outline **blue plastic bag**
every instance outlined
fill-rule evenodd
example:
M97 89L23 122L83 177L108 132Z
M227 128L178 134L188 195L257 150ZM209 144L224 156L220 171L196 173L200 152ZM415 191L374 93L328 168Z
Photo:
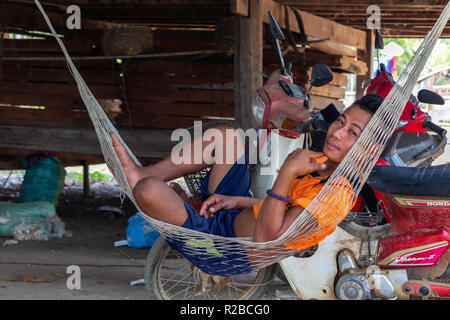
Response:
M161 234L157 230L152 227L151 224L142 217L142 213L138 212L134 216L130 217L128 221L128 225L126 229L127 239L127 243L129 247L138 248L147 248L151 247Z

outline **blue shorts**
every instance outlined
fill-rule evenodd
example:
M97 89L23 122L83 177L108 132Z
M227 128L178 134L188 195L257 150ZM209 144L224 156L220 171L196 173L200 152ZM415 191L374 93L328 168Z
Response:
M206 273L210 274L226 276L234 274L242 274L250 272L253 268L247 261L246 254L239 244L227 244L227 248L218 248L213 238L209 237L198 237L198 239L193 238L187 241L179 240L175 237L166 239L170 246L178 251L193 264ZM188 213L188 217L182 227L209 234L225 237L235 237L233 226L234 220L241 210L221 210L209 218L202 217L189 203L185 202L185 206ZM248 162L242 163L237 161L221 181L217 187L215 193L230 196L242 196L251 197L250 188L250 176L248 168ZM201 189L204 200L211 195L207 191L209 179L209 171L201 183Z

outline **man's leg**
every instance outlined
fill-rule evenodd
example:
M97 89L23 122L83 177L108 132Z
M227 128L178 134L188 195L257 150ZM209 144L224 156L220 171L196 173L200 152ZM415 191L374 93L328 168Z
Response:
M190 146L191 150L201 150L202 154L201 163L194 164L194 152L191 152L191 160L187 163L176 164L172 162L171 155L157 162L146 167L141 167L137 166L115 136L111 134L113 145L123 168L129 184L132 190L139 180L149 176L157 177L166 182L184 176L188 174L197 172L209 166L209 164L213 163L211 170L208 191L213 192L222 179L243 153L243 142L238 138L227 141L226 134L228 129L229 137L234 130L226 126L220 126L215 128L222 136L222 143L217 143L214 138L210 141L203 141L203 137L190 142ZM220 163L215 163L211 154L203 154L203 151L213 143L215 144L213 148L215 155L221 150L224 160ZM232 156L228 164L226 160L226 155L232 152Z
M183 176L189 173L197 172L209 166L203 162L199 164L194 164L194 162L184 163L178 165L172 162L171 156L168 156L154 164L144 167L138 166L129 155L126 150L116 137L112 133L111 136L112 143L124 171L126 177L131 189L133 190L138 181L146 177L156 177L166 182ZM192 145L202 143L201 139L196 141L191 141Z
M188 213L185 207L185 203L181 197L164 181L156 177L149 176L138 181L133 190L133 195L140 209L146 214L152 218L172 224L182 226L188 217Z
M208 163L212 163L213 157L219 153L224 157L222 163L214 163L211 169L208 184L208 192L213 193L223 178L232 167L234 163L243 155L242 141L238 138L227 141L226 137L226 133L230 133L235 130L228 131L230 127L223 126L215 128L222 134L222 140L220 144L212 138L212 142L198 139L191 142L191 150L202 150L202 163L198 164L193 163L193 153L191 163L174 164L170 156L156 163L146 167L141 167L137 166L115 136L111 135L114 148L119 158L129 184L133 191L133 195L142 211L152 217L156 219L168 222L172 224L181 225L187 220L187 212L185 208L183 199L169 186L165 182L169 181L187 174L197 172L202 169L207 167ZM205 154L206 159L203 159L203 151L212 143L214 143L211 154ZM233 156L229 159L231 163L227 163L225 155L229 152L233 152ZM195 148L196 144L200 144Z

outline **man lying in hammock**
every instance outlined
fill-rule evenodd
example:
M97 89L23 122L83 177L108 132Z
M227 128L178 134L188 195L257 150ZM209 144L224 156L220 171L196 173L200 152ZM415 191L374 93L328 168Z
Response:
M133 191L133 196L144 213L158 220L198 231L225 237L252 237L253 241L262 242L276 239L283 234L314 198L357 140L383 100L376 95L367 95L354 102L329 128L322 153L315 152L305 149L297 149L289 155L280 169L277 179L265 199L250 198L250 177L247 164L237 160L244 155L233 152L235 156L232 164L213 164L210 171L202 181L201 190L204 196L204 201L200 209L196 210L187 200L183 191L169 186L167 182L205 168L211 163L211 159L205 159L199 164L174 164L170 156L156 163L146 167L137 166L114 135L111 135L114 147L124 170L128 182ZM294 250L310 247L323 240L331 232L326 232L312 240L295 242L285 245ZM234 144L230 146L223 143L223 150L213 150L224 154L232 148L236 150L243 150L241 142L234 139ZM200 139L191 143L194 151L196 142L203 151L212 142ZM221 126L216 128L225 136L230 127ZM341 199L347 197L351 198L353 194L350 186L349 194L339 195ZM313 159L326 156L325 163L318 163ZM315 225L309 226L311 230L317 227L317 220Z

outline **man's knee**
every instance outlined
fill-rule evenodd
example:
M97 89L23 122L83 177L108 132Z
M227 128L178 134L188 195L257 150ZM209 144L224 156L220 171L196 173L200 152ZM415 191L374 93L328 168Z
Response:
M138 203L139 204L148 203L152 201L155 197L156 192L154 190L158 187L157 186L161 181L157 178L152 176L148 176L138 181L133 189L133 196Z

